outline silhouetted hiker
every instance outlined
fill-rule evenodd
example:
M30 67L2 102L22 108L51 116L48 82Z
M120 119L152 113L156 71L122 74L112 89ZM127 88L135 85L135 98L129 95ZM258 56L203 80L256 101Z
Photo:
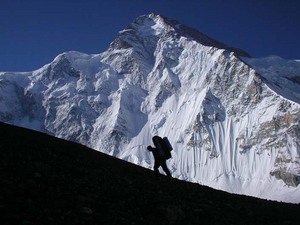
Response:
M171 156L169 148L164 143L162 138L158 136L154 136L152 139L155 146L155 148L151 147L153 146L148 146L146 150L151 151L154 157L154 171L157 176L160 174L158 168L161 166L164 171L169 178L171 178L171 174L166 164L166 160L170 158ZM172 149L171 145L170 148Z

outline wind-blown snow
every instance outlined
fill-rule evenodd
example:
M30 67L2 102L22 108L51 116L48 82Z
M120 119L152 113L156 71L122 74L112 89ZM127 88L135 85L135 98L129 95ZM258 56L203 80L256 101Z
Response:
M76 52L64 53L55 58L53 62L31 73L0 73L0 119L5 122L45 132L61 138L78 142L106 153L148 168L153 167L153 159L145 147L151 144L152 135L167 136L174 147L172 159L168 161L173 176L230 192L289 202L300 203L299 178L300 174L299 161L299 129L300 109L299 102L300 84L299 80L300 70L300 61L287 61L274 56L261 59L245 58L246 53L210 39L201 33L157 15L151 14L140 17L122 31L106 52L93 55Z

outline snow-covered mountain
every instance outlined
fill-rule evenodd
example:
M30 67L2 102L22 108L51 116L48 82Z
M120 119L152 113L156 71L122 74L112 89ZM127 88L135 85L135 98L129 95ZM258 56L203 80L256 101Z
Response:
M227 46L195 30L158 15L150 14L138 18L119 34L106 51L100 54L92 55L76 52L66 52L56 57L53 62L33 72L0 72L0 121L44 132L54 136L80 143L106 153L148 168L152 168L153 160L146 147L151 144L152 135L168 136L174 148L172 158L168 163L174 177L199 183L230 192L289 202L300 203L300 122L300 62L295 60L286 60L273 56L261 59L254 59L242 50Z

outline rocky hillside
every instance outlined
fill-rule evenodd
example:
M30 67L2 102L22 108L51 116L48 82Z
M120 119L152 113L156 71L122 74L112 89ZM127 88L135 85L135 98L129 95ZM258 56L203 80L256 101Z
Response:
M93 224L213 224L262 224L267 225L298 224L300 209L298 205L268 201L249 197L230 194L203 186L174 179L170 180L163 176L157 179L152 171L87 148L81 145L65 141L40 133L0 123L0 220L1 225L20 224L41 224L45 225L70 224L74 225Z

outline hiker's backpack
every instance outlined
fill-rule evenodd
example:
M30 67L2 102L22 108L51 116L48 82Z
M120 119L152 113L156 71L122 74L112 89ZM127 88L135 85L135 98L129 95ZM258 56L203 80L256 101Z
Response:
M154 144L158 150L158 155L162 158L167 159L171 158L171 152L173 149L167 137L162 138L159 136L154 136L152 139Z

